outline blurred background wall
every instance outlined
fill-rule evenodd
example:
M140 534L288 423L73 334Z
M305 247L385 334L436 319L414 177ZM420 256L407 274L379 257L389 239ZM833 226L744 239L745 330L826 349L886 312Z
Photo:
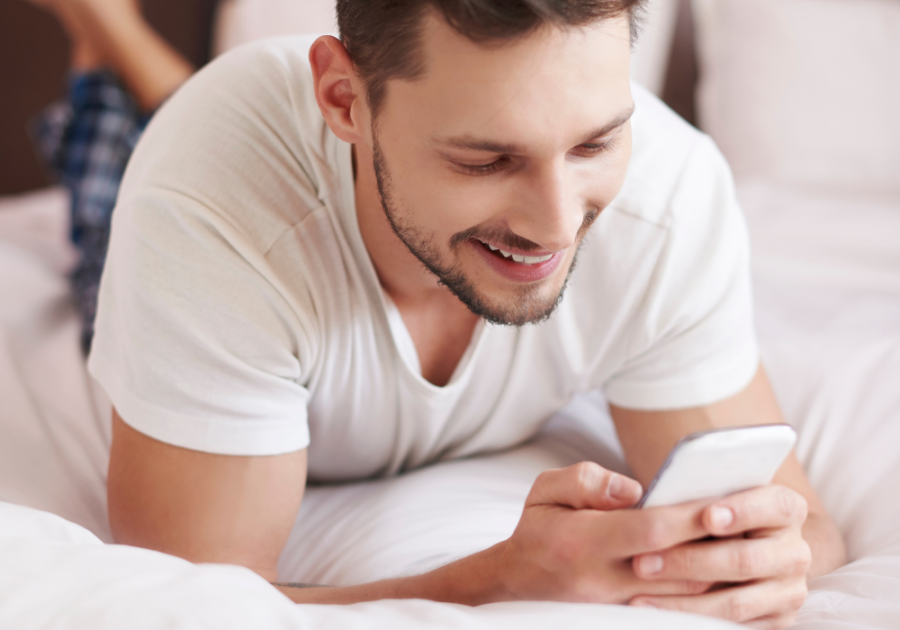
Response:
M64 31L52 15L22 0L0 0L0 122L0 195L15 194L44 186L51 183L36 156L27 133L29 121L42 108L61 96L63 92L68 63L69 45ZM211 48L213 20L217 0L143 0L144 14L157 30L197 66L208 61Z
M62 95L68 66L69 46L64 32L53 16L23 0L0 0L0 177L0 195L12 195L40 188L53 183L37 158L28 135L29 122L41 109ZM331 0L143 0L144 11L150 23L171 43L199 68L212 56L258 37L260 33L271 35L305 32L336 32ZM694 120L693 96L697 70L694 60L692 25L689 0L651 0L644 31L634 58L634 77L664 99L689 122Z

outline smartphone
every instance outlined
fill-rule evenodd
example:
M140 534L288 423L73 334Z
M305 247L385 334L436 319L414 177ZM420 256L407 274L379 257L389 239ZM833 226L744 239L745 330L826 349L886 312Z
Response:
M675 445L636 507L643 508L671 505L704 498L715 498L770 483L778 469L795 444L797 434L789 425L778 424L709 430L686 435Z

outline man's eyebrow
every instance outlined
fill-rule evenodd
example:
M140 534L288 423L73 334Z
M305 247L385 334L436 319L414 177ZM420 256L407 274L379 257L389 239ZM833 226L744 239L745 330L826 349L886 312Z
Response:
M593 131L584 138L581 144L587 143L593 140L606 135L623 125L631 119L636 108L633 103L628 109L604 126Z
M468 135L446 138L437 138L433 140L433 144L442 147L465 149L510 155L525 153L525 148L521 145L513 143L502 143L481 139ZM605 125L594 130L587 134L579 144L587 143L611 132L625 124L633 115L635 107L633 103L629 108Z

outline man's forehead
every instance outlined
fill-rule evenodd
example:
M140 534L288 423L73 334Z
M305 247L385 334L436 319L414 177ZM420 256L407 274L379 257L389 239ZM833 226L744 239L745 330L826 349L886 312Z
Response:
M433 9L424 14L418 44L424 71L416 79L445 81L452 80L463 72L476 80L497 72L514 74L518 72L559 72L564 65L570 70L581 68L589 69L605 58L630 58L631 45L630 20L626 15L594 22L581 26L564 26L548 23L530 32L509 40L480 42L472 41L452 27Z
M482 143L519 144L524 132L536 137L542 131L555 136L600 136L606 127L620 125L632 106L629 75L630 34L628 18L602 21L585 27L563 29L556 26L546 26L535 32L502 44L476 44L457 32L434 14L425 17L421 34L425 72L413 81L389 80L385 114L392 110L399 124L418 126L430 141L462 145ZM515 145L495 148L518 149Z

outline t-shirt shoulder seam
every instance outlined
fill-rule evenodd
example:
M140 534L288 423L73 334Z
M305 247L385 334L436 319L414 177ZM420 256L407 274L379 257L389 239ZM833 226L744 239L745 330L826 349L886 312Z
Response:
M200 205L218 218L226 223L243 237L252 242L251 234L239 223L234 220L230 215L206 204L195 197L181 190L175 188L156 185L156 189L186 198ZM277 235L271 238L269 243L262 242L258 250L263 257L267 257L271 251L285 236L293 231L311 217L328 208L321 202L318 206L309 208L302 218L285 226ZM137 197L142 193L140 189L130 194Z
M310 219L316 216L323 211L327 211L327 206L323 203L317 206L310 208L308 212L299 220L288 225L274 238L271 243L262 253L263 257L268 257L272 251L282 240Z
M608 211L612 211L630 218L653 226L665 231L669 229L671 221L668 218L668 213L666 213L664 220L654 220L634 211L633 211L614 203L608 207Z
M716 147L715 143L709 135L698 131L694 136L694 140L686 157L682 165L676 180L676 184L672 189L667 206L667 210L666 215L671 225L677 224L677 219L673 214L674 204L671 200L681 192L684 185L685 172L688 168L703 145L715 151ZM700 192L694 191L691 196L696 196Z
M180 196L204 208L212 215L226 223L243 237L252 242L251 235L237 222L228 214L206 203L182 190L167 186L156 184L152 188L162 191L166 193ZM140 188L129 195L131 196L140 196L143 192Z
M679 166L679 170L672 187L664 203L665 208L658 219L652 219L639 211L630 209L625 204L614 202L607 208L618 213L657 227L663 230L670 230L674 224L673 207L673 199L678 193L683 181L685 173L700 145L711 141L708 135L697 129L697 133L691 134L691 144L686 153L684 158Z

